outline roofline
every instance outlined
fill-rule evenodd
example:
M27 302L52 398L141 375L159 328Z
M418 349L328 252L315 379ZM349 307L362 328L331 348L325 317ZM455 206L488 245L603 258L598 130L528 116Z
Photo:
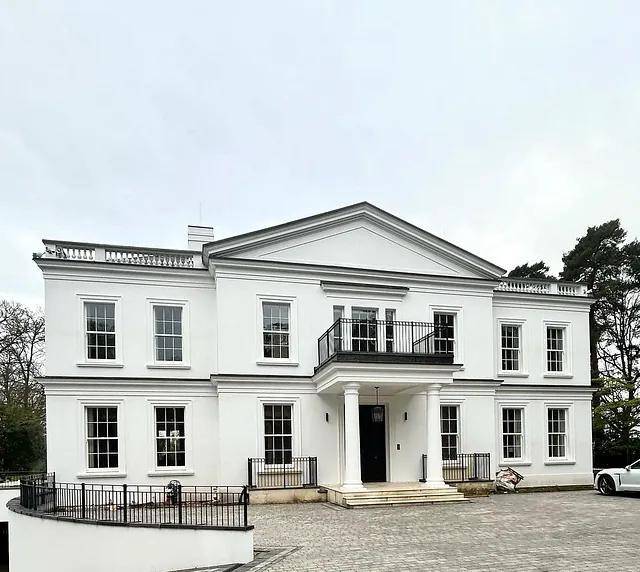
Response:
M465 254L478 263L483 266L487 266L493 269L495 273L501 276L507 273L507 270L462 248L399 217L366 201L361 202L316 214L241 234L203 244L203 249L210 247L216 247L274 232L302 224L321 220L326 217L339 215L362 208L363 209L370 209L379 215L382 215L401 225L404 225L416 232L436 240L446 246Z

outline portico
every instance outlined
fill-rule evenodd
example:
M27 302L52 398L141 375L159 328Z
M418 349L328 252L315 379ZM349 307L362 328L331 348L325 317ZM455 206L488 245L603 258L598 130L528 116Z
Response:
M418 461L421 455L426 452L426 477L420 487L425 488L442 489L447 487L443 479L440 422L440 394L443 386L453 383L453 373L460 367L455 365L333 363L315 375L318 394L335 394L345 402L339 423L341 428L340 468L341 480L340 487L346 491L361 490L367 483L394 482L403 483L417 481L423 476Z

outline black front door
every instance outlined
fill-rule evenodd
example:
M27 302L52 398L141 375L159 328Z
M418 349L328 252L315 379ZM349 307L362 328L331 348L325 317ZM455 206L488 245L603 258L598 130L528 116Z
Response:
M360 435L361 471L361 478L363 482L386 482L386 451L385 438L386 414L383 413L383 421L379 423L373 423L372 412L374 406L370 405L359 405Z

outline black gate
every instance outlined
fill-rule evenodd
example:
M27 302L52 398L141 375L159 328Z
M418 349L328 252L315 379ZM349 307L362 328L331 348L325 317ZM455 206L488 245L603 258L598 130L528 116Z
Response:
M8 526L8 522L0 522L0 566L8 567L9 559L9 545Z

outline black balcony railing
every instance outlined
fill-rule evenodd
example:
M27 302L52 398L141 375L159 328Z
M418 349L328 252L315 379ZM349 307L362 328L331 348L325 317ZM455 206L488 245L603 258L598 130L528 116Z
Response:
M448 482L491 481L490 470L490 453L468 453L470 454L459 453L453 458L443 460L442 468L443 472L443 481ZM427 475L427 455L422 455L422 482L426 481Z
M320 366L336 355L343 354L381 354L401 356L430 356L444 358L444 363L453 363L454 341L449 335L450 328L431 323L423 322L367 320L340 318L318 339L318 362Z
M317 457L292 457L290 463L275 464L266 462L264 458L249 458L247 466L249 488L258 489L269 489L309 488L317 486Z
M25 508L39 512L53 514L57 517L100 523L112 523L150 525L168 525L188 527L244 529L248 528L247 508L249 499L247 486L184 486L174 480L166 486L156 485L113 485L74 483L57 483L53 474L37 478L22 480L20 486L20 504Z

